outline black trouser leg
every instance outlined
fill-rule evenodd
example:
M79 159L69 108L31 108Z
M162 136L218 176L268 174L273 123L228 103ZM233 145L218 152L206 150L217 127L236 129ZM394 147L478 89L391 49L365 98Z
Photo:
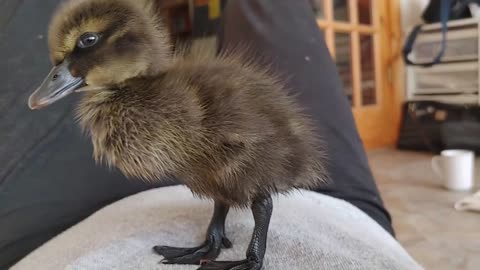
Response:
M261 270L266 250L267 237L269 225L273 207L272 204L272 199L269 197L267 198L258 199L253 202L251 207L255 223L255 227L253 232L251 241L248 247L245 260L237 261L216 261L208 262L201 266L198 270Z
M319 186L316 191L348 201L363 211L375 220L387 231L393 234L390 216L384 206L370 170L364 149L356 128L353 116L334 62L328 50L323 36L318 26L309 0L293 0L289 1L269 0L229 0L225 8L222 27L219 34L220 50L238 46L252 48L249 52L256 61L264 62L284 78L288 77L286 83L312 118L327 147L329 162L328 172L332 180L328 186Z
M154 246L154 251L164 257L163 263L168 264L199 264L203 261L215 260L220 253L222 247L225 248L230 248L232 245L230 241L225 237L225 221L230 207L218 202L215 202L214 212L210 224L208 228L205 242L201 246L190 248L182 248L166 246Z

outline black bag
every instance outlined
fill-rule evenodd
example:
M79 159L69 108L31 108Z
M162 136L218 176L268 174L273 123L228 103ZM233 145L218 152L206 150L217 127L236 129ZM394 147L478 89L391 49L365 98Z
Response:
M453 20L467 18L471 17L468 4L472 3L476 3L480 4L480 0L431 0L421 16L425 23L432 23L441 22L442 26L442 38L440 50L435 58L431 62L423 63L415 63L409 59L409 54L412 52L415 41L418 34L422 28L422 24L415 26L407 38L403 50L403 57L406 64L409 65L428 67L432 66L440 62L445 52L446 46L446 37L448 29L447 24L448 20Z
M441 11L443 4L447 8L448 16L448 20L453 20L471 17L470 11L467 4L474 2L479 2L474 0L450 0L446 1L442 0L431 0L430 2L423 12L422 17L425 23L431 23L442 22Z
M480 107L476 105L467 106L447 104L431 101L414 101L410 102L406 102L403 107L403 119L397 144L398 149L408 150L429 151L433 153L438 153L445 149L467 149L480 153Z

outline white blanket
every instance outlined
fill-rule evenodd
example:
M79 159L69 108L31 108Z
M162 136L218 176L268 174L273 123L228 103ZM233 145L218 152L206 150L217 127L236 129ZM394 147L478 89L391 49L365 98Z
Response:
M177 270L196 269L196 266L163 265L158 263L162 258L152 252L153 245L195 246L202 242L213 208L213 202L197 200L185 187L177 186L147 191L124 199L107 206L37 249L11 269L16 270L44 270L67 269L71 270L128 269L166 269ZM365 214L349 203L313 192L303 191L284 197L274 198L274 209L268 239L268 248L263 269L301 270L310 269L400 269L413 270L421 268L391 236ZM242 211L232 210L229 214L226 227L227 235L234 245L232 249L223 250L220 259L243 259L248 245L253 227L253 219L250 211Z

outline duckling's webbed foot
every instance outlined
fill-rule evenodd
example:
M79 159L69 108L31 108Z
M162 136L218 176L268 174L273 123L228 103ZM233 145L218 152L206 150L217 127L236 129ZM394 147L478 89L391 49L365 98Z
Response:
M155 246L153 249L156 253L164 257L161 263L168 264L199 264L203 261L208 261L216 259L220 253L221 248L230 248L232 245L230 241L225 236L224 228L225 220L229 210L229 207L223 204L216 202L214 212L207 233L205 242L201 246L190 248L183 248L164 246Z
M212 261L204 263L198 270L259 270L262 268L264 256L266 251L266 245L268 229L272 212L272 201L270 197L262 199L255 200L252 205L252 210L255 222L255 225L253 235L247 251L247 259L240 261Z
M240 261L214 261L208 262L204 264L199 268L196 270L260 270L262 267L262 263L260 262L251 261L247 260L244 260Z

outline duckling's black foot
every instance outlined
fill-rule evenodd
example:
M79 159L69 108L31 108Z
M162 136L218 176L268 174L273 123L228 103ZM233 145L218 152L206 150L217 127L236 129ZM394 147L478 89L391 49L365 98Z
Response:
M197 270L259 270L262 268L263 260L265 254L266 248L267 234L272 212L272 201L270 197L267 197L254 200L251 207L255 222L255 225L253 235L247 251L247 259L240 261L208 261L202 264Z
M181 248L165 246L155 246L153 250L164 257L161 263L168 264L194 264L198 265L203 261L208 261L215 260L218 256L220 254L221 248L231 248L232 244L229 239L225 237L225 220L229 210L228 206L218 202L215 202L214 212L207 232L206 241L201 246L190 248Z
M251 260L247 259L246 260L238 261L212 261L204 263L201 267L196 270L260 270L262 267L262 262L259 262L255 260Z
M211 237L210 239L200 246L191 248L183 248L164 246L155 246L153 249L156 253L163 256L164 258L161 262L165 264L200 264L201 261L207 260L213 260L217 258L222 248L230 248L232 245L230 241L225 237L222 237L221 241L216 241L214 237Z

